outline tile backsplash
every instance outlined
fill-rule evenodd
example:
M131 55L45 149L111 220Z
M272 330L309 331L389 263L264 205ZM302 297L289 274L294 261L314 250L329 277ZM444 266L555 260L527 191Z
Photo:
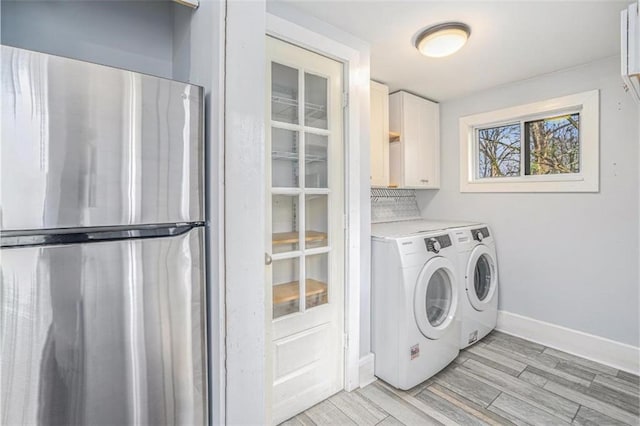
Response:
M416 219L420 219L420 213L416 199L415 190L411 189L403 189L371 188L371 217L372 223L389 222L394 221Z

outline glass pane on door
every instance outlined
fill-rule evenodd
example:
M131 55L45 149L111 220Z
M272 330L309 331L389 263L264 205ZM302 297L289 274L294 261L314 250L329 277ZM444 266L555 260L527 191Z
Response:
M452 284L447 273L442 269L438 269L430 278L427 285L426 300L426 305L427 319L432 326L436 327L442 324L446 319L450 311L452 299Z
M273 319L299 311L300 307L299 299L300 301L300 270L299 268L300 260L299 256L291 259L277 260L272 263L273 303Z
M299 183L299 143L298 132L284 129L273 128L271 133L272 135L271 141L272 157L272 187L298 187Z
M305 107L305 125L311 127L323 129L327 129L328 125L327 104L328 104L327 79L313 74L305 73L304 79Z
M474 271L474 288L477 296L480 301L483 301L487 296L490 290L491 282L491 270L490 261L486 255L482 254L478 259L475 266Z
M325 135L320 135L309 133L305 133L305 188L327 188L327 179L328 169L327 165L328 155L328 137Z
M311 309L317 306L328 303L328 253L313 255L306 257L306 287L305 291L306 295L306 309Z
M270 146L272 202L272 253L298 257L287 260L273 260L273 318L277 318L328 303L329 260L333 254L328 249L329 219L329 209L333 203L333 188L329 188L329 174L333 167L328 164L330 151L329 144L337 136L330 134L329 107L335 108L340 92L329 95L330 79L321 75L271 61L271 142ZM309 250L326 252L317 254ZM332 74L333 78L340 78Z
M306 229L305 248L308 249L327 246L328 242L328 195L305 195L305 219Z
M287 123L298 124L298 119L299 90L298 88L298 70L278 63L272 62L271 74L272 82L271 105L272 120Z
M299 237L299 195L272 195L272 249L273 253L279 253L300 250Z

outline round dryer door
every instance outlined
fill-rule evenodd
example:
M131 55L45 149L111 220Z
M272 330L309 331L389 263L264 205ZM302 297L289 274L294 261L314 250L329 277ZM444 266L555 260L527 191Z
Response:
M471 253L467 266L466 275L466 293L471 304L476 310L481 311L485 310L490 304L496 292L497 284L497 265L494 251L483 245L478 245Z
M452 324L458 305L458 293L453 264L447 259L443 257L435 257L427 262L418 276L414 296L414 313L417 325L423 335L431 339L439 339Z

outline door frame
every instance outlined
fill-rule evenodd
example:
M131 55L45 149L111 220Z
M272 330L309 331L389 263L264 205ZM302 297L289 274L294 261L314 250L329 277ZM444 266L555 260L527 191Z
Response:
M342 63L344 67L343 85L348 101L344 114L343 128L345 149L344 154L344 172L345 240L344 325L345 329L344 350L344 390L351 391L357 389L359 385L360 335L361 242L361 191L364 189L361 184L360 143L361 138L360 125L360 86L369 84L368 73L364 79L361 71L363 67L362 53L358 50L318 33L267 12L266 17L266 34L328 57ZM272 356L268 350L266 366L272 365ZM271 341L271 328L267 327L267 342ZM269 395L272 389L265 391ZM269 380L272 374L268 371Z

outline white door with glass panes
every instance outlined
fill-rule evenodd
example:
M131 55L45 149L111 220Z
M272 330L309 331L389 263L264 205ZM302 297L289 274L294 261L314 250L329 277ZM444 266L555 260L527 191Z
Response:
M341 63L273 38L267 37L267 170L267 280L272 312L273 420L278 423L310 407L342 389L344 369L344 210L343 206L344 190L342 80L343 67Z

